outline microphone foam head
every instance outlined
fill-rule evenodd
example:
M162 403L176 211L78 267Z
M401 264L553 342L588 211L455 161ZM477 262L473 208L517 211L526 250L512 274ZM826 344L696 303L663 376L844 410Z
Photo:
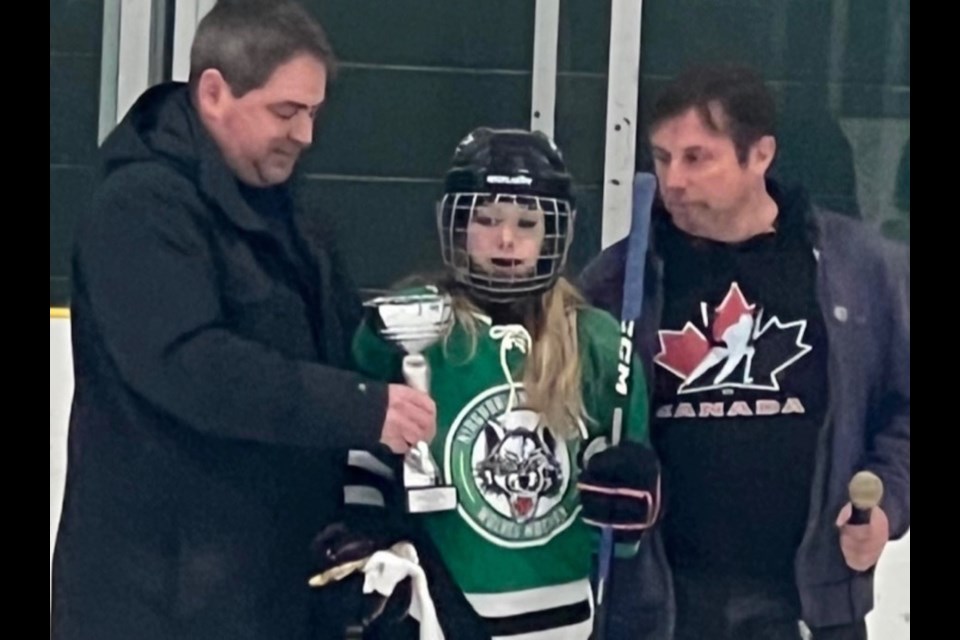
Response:
M883 494L883 485L881 479L873 473L868 471L861 471L854 475L849 484L849 494L851 503L858 509L870 509L878 505L882 498Z

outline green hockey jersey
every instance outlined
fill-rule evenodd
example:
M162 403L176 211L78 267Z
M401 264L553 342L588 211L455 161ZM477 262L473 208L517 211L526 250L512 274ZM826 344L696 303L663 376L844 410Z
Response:
M437 434L429 446L446 482L456 487L459 501L455 510L416 515L434 541L452 575L478 613L489 621L494 635L541 631L551 638L588 638L592 614L589 575L596 531L581 521L577 481L582 450L594 439L609 435L615 403L620 339L619 325L607 312L586 307L577 313L578 342L581 360L582 395L587 417L582 420L578 436L564 439L557 436L527 404L521 379L531 337L521 325L492 325L488 317L476 315L476 341L457 323L445 341L431 346L423 354L430 365L430 393L437 405ZM378 380L401 381L402 352L364 324L354 339L354 356L361 371ZM636 363L623 438L648 442L647 393L641 366ZM559 622L523 627L545 609L559 612ZM568 608L577 606L587 617L574 624L560 623L581 618Z

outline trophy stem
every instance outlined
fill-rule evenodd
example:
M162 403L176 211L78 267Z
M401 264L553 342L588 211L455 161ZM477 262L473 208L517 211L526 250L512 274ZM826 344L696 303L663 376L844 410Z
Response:
M402 369L404 378L408 385L415 389L424 393L429 393L430 381L430 374L428 362L422 354L408 354L403 358Z

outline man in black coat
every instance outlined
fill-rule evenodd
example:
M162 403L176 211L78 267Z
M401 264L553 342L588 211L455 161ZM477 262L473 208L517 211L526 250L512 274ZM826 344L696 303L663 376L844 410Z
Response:
M308 634L310 540L330 519L341 495L337 451L383 443L397 453L434 434L435 408L429 397L402 385L381 385L349 372L349 342L360 314L359 300L315 212L296 208L288 184L298 157L312 142L315 115L323 102L335 59L322 27L292 1L221 1L200 23L192 49L190 84L170 83L148 89L101 147L103 176L91 208L78 223L73 265L72 319L75 386L70 422L66 491L53 568L51 636L60 639L296 639Z

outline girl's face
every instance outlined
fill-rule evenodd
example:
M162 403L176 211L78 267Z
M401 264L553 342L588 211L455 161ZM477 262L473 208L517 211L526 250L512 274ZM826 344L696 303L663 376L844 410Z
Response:
M535 273L545 235L544 211L534 208L528 208L513 202L492 202L476 207L467 227L467 251L473 264L479 270L494 276L508 278L528 276Z

